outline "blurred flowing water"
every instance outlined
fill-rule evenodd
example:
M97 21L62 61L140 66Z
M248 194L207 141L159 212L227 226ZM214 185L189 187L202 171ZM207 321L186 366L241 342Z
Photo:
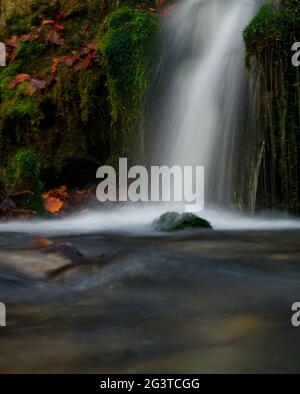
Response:
M75 266L50 279L36 279L34 275L22 272L22 263L26 264L29 255L35 256L39 249L31 235L1 234L0 275L1 300L7 304L7 328L0 328L0 372L50 372L135 373L272 372L300 372L299 357L300 330L291 326L291 305L300 298L300 267L299 230L272 231L196 231L160 236L127 235L120 233L51 238L56 242L71 242L89 259L89 263ZM19 270L6 265L8 259L19 262Z
M218 206L207 206L202 215L212 223L214 230L185 231L173 234L159 234L153 231L150 223L165 210L182 208L165 206L128 206L81 214L62 220L18 222L0 224L0 301L7 305L7 327L0 329L0 372L182 373L225 372L300 372L300 330L291 326L291 305L300 300L300 223L298 219L280 214L275 217L249 216L219 208L227 201L231 201L230 180L236 133L238 129L240 103L244 87L242 30L254 14L259 2L252 0L188 0L177 6L165 24L167 47L164 63L156 75L163 83L157 85L159 99L152 109L150 128L155 153L152 157L157 164L206 165L208 200ZM71 242L86 258L80 263L71 264L51 275L45 275L45 267L64 264L62 256L48 256L35 239L36 235L49 237L55 243Z
M234 167L237 163L237 142L243 116L246 88L245 63L245 48L241 33L253 17L262 1L258 0L188 0L180 3L162 25L162 34L163 54L160 58L153 82L153 91L149 100L147 123L151 149L150 158L153 163L165 165L201 165L205 167L206 189L205 187L206 202L224 205L232 202L234 197L233 183L234 179Z

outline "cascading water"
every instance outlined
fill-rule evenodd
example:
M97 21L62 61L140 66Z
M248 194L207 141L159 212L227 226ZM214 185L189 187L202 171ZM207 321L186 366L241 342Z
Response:
M168 165L201 165L205 167L206 187L205 185L206 202L222 205L232 202L234 197L233 180L237 164L236 143L241 123L246 86L244 52L242 33L244 29L255 14L261 0L186 0L179 4L163 24L164 55L158 67L153 84L154 88L150 99L152 103L148 112L149 127L148 131L154 148L150 154L151 162Z

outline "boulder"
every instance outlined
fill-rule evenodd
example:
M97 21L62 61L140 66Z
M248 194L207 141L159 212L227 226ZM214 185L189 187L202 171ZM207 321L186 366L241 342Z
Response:
M167 212L154 221L153 225L156 230L163 231L175 231L182 230L186 228L201 228L212 229L211 224L207 221L191 213L185 213L181 214L176 212Z

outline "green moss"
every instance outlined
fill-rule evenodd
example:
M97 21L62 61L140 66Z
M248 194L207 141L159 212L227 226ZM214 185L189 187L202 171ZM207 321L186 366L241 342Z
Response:
M244 37L247 51L246 62L251 75L256 82L256 89L258 93L259 107L256 115L257 139L261 141L259 150L262 150L262 164L260 169L257 196L259 207L278 208L300 214L300 181L298 171L300 164L299 146L300 142L299 126L300 122L300 81L299 68L294 67L291 60L292 54L291 48L295 41L300 41L300 1L286 0L279 2L274 2L263 6L244 32ZM250 138L246 136L245 149ZM250 132L255 134L255 129ZM250 174L247 178L251 178Z
M6 1L2 18L2 26L3 35L7 37L14 35L19 35L24 34L30 31L31 27L39 25L44 18L54 18L58 14L59 6L59 2L56 0L41 0L37 1L33 0L12 0L10 1Z
M132 140L137 138L135 134L137 124L141 118L143 109L143 97L149 85L149 79L158 28L158 22L155 16L148 12L138 10L127 6L124 6L117 9L105 19L101 27L98 37L98 46L103 55L108 74L108 81L109 95L111 107L111 116L117 127L123 131L123 140L118 145L121 154L128 154L132 145Z
M128 7L115 8L115 2L108 0L15 0L7 1L1 20L4 25L3 39L12 34L18 35L18 45L6 67L0 68L0 166L4 166L20 147L35 151L44 173L51 174L52 179L61 179L61 174L70 164L74 165L84 159L94 163L87 182L94 180L96 168L99 164L134 150L134 140L142 139L142 130L137 130L137 125L143 114L143 96L148 86L154 40L158 23L153 14ZM30 95L27 90L29 81L9 89L9 85L20 73L29 74L31 78L47 81L47 87ZM46 39L51 27L41 24L46 19L56 21L64 26L56 32L64 44L59 45ZM93 62L81 65L86 59L87 46L93 42L97 34L99 46L98 58L93 58ZM53 71L52 64L61 54L70 58L74 54L78 57L75 64L67 65L63 62ZM74 170L72 177L76 178L77 174ZM106 13L114 11L105 18Z
M163 231L177 231L182 230L188 228L202 228L211 229L212 227L209 222L195 215L190 213L180 214L176 212L167 212L159 217L158 219L153 222L153 225L156 230Z
M25 149L20 149L9 162L5 170L4 183L7 193L10 194L25 191L30 191L34 193L27 196L23 207L40 213L44 212L42 195L43 191L43 185L40 179L40 164L37 156L33 153Z

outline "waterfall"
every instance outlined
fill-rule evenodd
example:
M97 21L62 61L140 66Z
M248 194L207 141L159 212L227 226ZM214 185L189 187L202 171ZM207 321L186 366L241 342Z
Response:
M150 104L147 112L148 134L151 139L150 158L152 163L164 165L201 165L205 167L205 187L206 203L225 205L232 202L234 198L234 172L238 171L237 150L237 143L243 117L246 86L245 67L245 51L242 34L244 29L256 13L261 1L257 0L185 0L178 4L170 14L164 18L162 30L163 52L153 79L153 87L150 97Z

